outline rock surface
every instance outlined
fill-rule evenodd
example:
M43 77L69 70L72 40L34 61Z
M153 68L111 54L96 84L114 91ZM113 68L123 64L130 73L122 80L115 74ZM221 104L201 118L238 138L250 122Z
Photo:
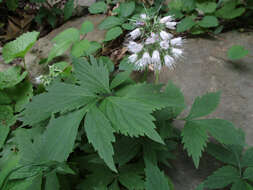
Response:
M185 49L186 54L184 59L179 63L174 71L170 71L165 68L162 71L160 75L160 82L167 83L170 79L181 88L185 96L186 102L188 106L188 111L196 96L200 96L211 91L221 91L222 94L220 104L218 108L210 117L215 117L225 119L233 122L235 126L243 129L246 134L246 140L249 145L253 147L253 62L253 57L247 57L238 61L229 61L227 58L227 49L234 45L242 45L251 52L253 52L253 33L244 33L231 32L219 35L219 39L206 39L200 38L192 39L188 39ZM199 170L195 170L191 160L187 158L184 154L180 154L174 164L176 169L169 169L168 172L175 183L175 190L194 190L195 187L203 181L204 177L210 175L217 166L209 161L208 156L202 159L202 165ZM175 125L182 128L182 123L175 123Z

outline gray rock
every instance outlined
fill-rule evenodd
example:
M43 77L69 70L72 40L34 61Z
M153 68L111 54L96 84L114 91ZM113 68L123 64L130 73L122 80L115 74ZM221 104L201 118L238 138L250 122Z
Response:
M92 5L92 4L96 2L96 0L78 0L74 3L76 3L76 6L88 7Z

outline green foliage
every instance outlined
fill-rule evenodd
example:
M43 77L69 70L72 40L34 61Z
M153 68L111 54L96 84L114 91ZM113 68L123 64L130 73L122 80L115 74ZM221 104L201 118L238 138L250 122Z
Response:
M107 6L105 2L101 1L99 2L97 2L93 4L89 7L89 12L92 14L105 13L107 10Z
M26 54L32 47L35 43L39 35L39 32L27 32L19 37L15 40L6 44L3 48L3 57L6 63L8 63L12 61L13 59L18 58L24 58Z
M84 35L88 33L93 31L94 30L94 26L92 22L88 21L85 21L81 26L80 32L83 36Z
M240 59L243 58L249 54L249 51L247 50L242 46L238 45L235 45L233 46L228 50L227 55L229 59L234 60Z
M65 6L64 7L63 14L64 12L64 19L67 20L71 17L74 10L74 0L68 0Z
M107 31L105 38L104 42L105 41L110 41L117 38L118 37L123 33L122 29L119 27L115 27Z

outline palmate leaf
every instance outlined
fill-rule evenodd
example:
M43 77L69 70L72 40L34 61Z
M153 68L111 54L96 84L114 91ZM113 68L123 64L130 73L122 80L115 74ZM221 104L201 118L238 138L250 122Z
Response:
M239 180L237 181L232 185L231 190L247 190L247 183L246 182L242 180Z
M163 141L157 132L156 132L154 123L151 121L154 121L154 117L151 115L152 111L149 106L138 101L120 97L107 97L101 104L100 109L105 113L107 117L112 123L117 132L119 132L125 135L128 135L132 137L144 136L145 135L156 142L163 143Z
M205 128L201 126L197 125L193 122L191 121L187 121L182 131L182 141L184 145L184 147L187 151L189 156L191 156L192 157L196 168L198 168L199 164L199 161L203 151L207 144L208 136Z
M209 176L205 182L205 187L209 188L210 189L216 189L223 188L234 182L235 182L240 179L240 175L237 169L231 166L224 166L213 173L213 174Z
M80 85L86 88L90 91L98 93L100 92L105 93L110 93L109 82L109 73L107 68L106 65L100 64L90 64L86 61L81 61L83 62L78 61L81 59L76 59L78 60L74 61L74 69L76 76L79 80L80 81Z
M24 125L32 125L44 120L50 117L52 113L61 112L61 113L75 109L85 105L90 102L94 101L97 95L95 95L83 87L69 84L61 83L53 83L48 89L48 93L44 93L37 96L33 97L32 101L25 107L26 109L19 115L21 116L20 120L23 121Z
M126 172L122 174L120 174L119 178L119 182L129 190L143 190L145 189L144 185L144 181L142 176L137 174L137 173L129 171L130 172Z
M97 150L99 155L105 162L113 171L117 172L116 168L114 164L113 157L114 152L113 149L112 144L115 140L115 138L113 134L114 130L111 125L110 123L101 111L95 106L93 106L89 111L86 116L85 123L85 129L87 137L90 143L94 146L95 150Z
M77 111L61 116L57 118L52 118L49 123L46 130L42 135L35 139L34 138L34 143L28 143L26 139L22 140L22 139L18 142L20 151L22 155L21 161L25 164L34 163L39 163L47 161L55 161L62 162L66 160L73 149L75 140L76 138L79 125L86 111L85 108L81 110Z

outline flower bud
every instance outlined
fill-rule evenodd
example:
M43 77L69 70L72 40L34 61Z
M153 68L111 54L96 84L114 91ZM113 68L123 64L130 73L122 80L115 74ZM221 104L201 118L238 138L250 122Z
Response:
M168 40L172 38L173 36L173 35L164 31L161 31L160 34L160 38L161 36L162 40Z
M162 24L164 24L173 20L174 20L172 16L166 16L162 18L161 17L160 22Z

